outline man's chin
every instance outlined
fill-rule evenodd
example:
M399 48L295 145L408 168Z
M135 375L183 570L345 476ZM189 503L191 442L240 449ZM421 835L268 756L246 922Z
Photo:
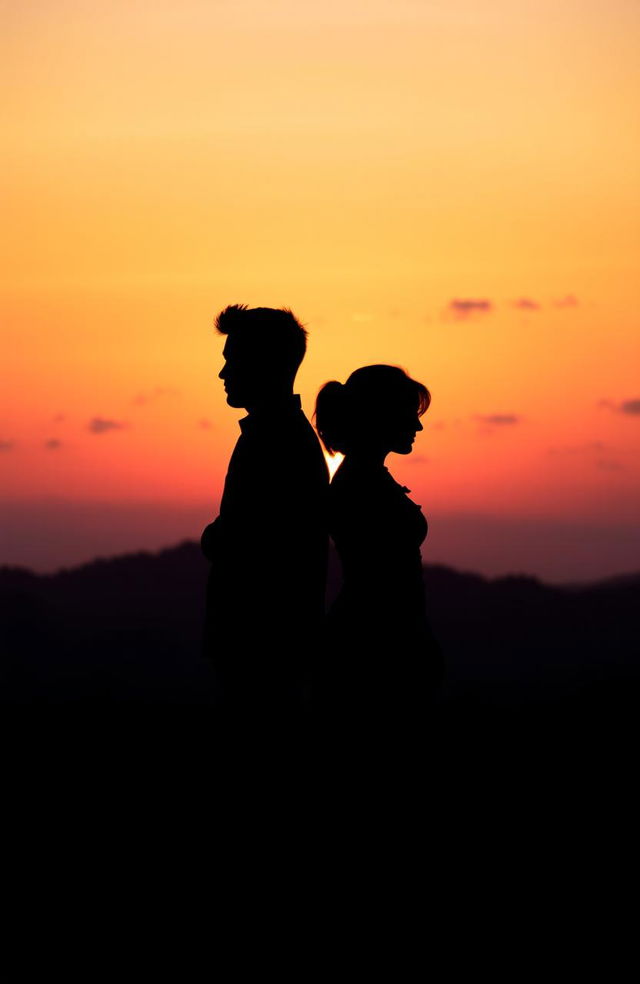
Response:
M226 401L229 406L233 408L245 408L246 404L239 396L231 394L226 394Z

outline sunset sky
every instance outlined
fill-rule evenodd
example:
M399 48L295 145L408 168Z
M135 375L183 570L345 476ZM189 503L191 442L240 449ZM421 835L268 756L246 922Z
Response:
M310 331L309 349L297 385L309 416L320 384L375 361L399 364L428 385L434 398L412 456L388 458L391 473L410 488L431 523L424 558L492 575L521 570L552 581L585 580L640 569L640 335L638 331L640 235L640 4L631 0L95 0L0 0L3 164L0 283L3 383L0 393L0 562L51 570L102 555L196 539L216 511L241 412L227 408L219 379L222 343L212 330L213 316L229 303L292 308Z

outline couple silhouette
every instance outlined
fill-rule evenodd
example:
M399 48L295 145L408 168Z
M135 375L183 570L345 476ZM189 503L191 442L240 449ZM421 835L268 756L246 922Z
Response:
M215 328L225 337L221 378L229 406L248 410L240 425L241 434L230 459L218 516L202 533L202 549L211 565L207 588L204 650L213 667L218 712L236 719L266 718L311 710L326 719L346 723L420 720L441 677L440 651L426 616L420 547L428 532L420 507L407 498L409 490L395 482L383 463L390 452L409 454L431 397L426 387L395 366L373 365L357 369L344 383L327 382L318 393L315 416L318 434L329 454L340 452L345 456L331 483L320 443L293 390L296 374L306 352L307 332L290 310L230 305L218 315ZM342 565L343 585L335 602L325 616L325 594L329 534L333 540Z

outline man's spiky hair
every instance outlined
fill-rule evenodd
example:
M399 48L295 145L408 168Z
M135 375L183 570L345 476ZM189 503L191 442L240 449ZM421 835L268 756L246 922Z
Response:
M268 362L280 365L294 371L298 368L306 352L307 332L304 326L294 315L290 309L250 308L246 305L235 304L228 306L218 314L215 320L215 327L219 334L242 336L251 346L255 346Z

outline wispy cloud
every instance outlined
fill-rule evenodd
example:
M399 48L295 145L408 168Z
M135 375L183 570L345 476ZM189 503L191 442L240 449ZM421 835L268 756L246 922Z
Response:
M557 308L573 308L578 306L580 301L572 294L568 294L554 301L554 306Z
M88 428L92 434L103 434L111 431L124 429L127 425L123 422L100 417L95 417L88 423Z
M625 465L615 458L616 448L602 441L592 441L576 445L556 446L549 447L547 453L558 458L573 458L572 467L575 467L576 461L581 461L587 465L604 471L617 472L625 470Z
M513 302L513 307L514 307L520 310L531 311L536 311L540 310L541 306L539 303L532 299L523 297L518 299Z
M52 418L52 419L54 423L58 423L62 422L66 420L66 415L62 413L56 413Z
M204 430L209 430L213 428L213 425L211 421L205 418L203 418L198 421L198 427Z
M0 452L9 452L15 448L15 443L12 441L4 440L0 440Z
M548 448L549 455L571 455L595 452L600 453L611 450L611 447L605 443L600 441L593 441L575 445L553 446Z
M634 399L630 400L624 401L619 405L619 412L624 414L633 415L640 415L640 399Z
M485 314L493 311L493 304L489 299L477 298L454 298L449 302L448 309L456 318L463 319L476 314Z
M622 463L614 459L599 459L595 462L595 466L600 470L614 472L624 471L625 467Z
M609 409L614 412L621 414L632 416L640 416L640 399L634 399L624 400L617 403L608 399L603 399L598 402L598 407Z
M62 442L57 439L53 438L45 441L44 444L45 449L50 450L56 450L62 447Z
M476 414L474 418L475 419L484 424L494 426L510 426L520 423L522 419L521 416L514 414L496 414L482 415Z
M177 394L176 390L170 387L155 387L154 389L148 392L143 392L138 394L133 398L132 403L137 406L144 406L158 399L169 396L173 396Z

